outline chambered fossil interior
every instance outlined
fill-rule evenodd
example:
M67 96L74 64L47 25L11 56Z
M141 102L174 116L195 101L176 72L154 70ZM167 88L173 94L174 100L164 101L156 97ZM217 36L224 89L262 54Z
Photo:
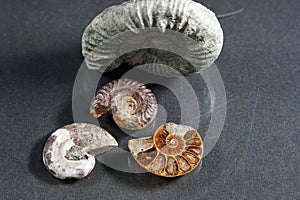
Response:
M97 126L92 124L82 123L74 123L63 127L53 132L46 142L44 146L43 153L43 161L46 167L51 174L57 178L62 179L80 179L86 177L93 169L95 165L95 158L94 156L109 150L113 147L118 146L116 141L108 132L101 128Z
M194 129L188 126L173 124L175 123L166 123L159 127L155 132L154 136L135 139L129 140L128 145L130 151L134 158L140 165L150 172L156 175L167 177L174 177L183 175L193 170L200 162L202 158L203 154L203 143L201 138L198 132Z
M113 118L116 123L119 127L125 128L131 130L138 130L143 128L149 125L154 119L156 115L157 111L157 104L156 99L153 93L142 83L133 80L125 79L120 79L109 82L105 85L98 91L91 104L90 112L94 117L98 118L112 109Z
M156 63L170 66L173 70L166 69L159 65L154 65L145 69L158 75L166 76L170 76L174 75L174 69L181 74L186 75L197 72L211 65L218 57L221 51L223 44L223 32L219 22L214 13L199 3L189 0L131 0L119 5L111 6L98 15L94 19L86 28L83 34L82 41L82 51L86 64L89 69L99 70L103 72L111 70L119 66L123 62L127 62L129 65L134 66L150 63ZM159 34L153 30L158 30ZM189 39L185 43L185 38ZM132 33L131 35L124 33Z

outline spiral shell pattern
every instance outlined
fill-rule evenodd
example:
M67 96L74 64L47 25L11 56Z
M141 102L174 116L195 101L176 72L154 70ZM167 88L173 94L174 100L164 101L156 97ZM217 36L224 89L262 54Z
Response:
M112 110L113 118L117 125L123 128L131 130L138 130L143 128L150 124L154 119L156 115L157 111L157 102L155 97L151 90L147 88L144 84L133 80L125 79L118 79L110 82L103 86L97 93L95 97L92 102L90 111L93 116L97 118L101 116L107 112L107 111Z
M133 66L156 62L157 63L169 65L181 73L185 75L196 72L211 65L216 60L220 53L223 45L223 32L218 20L213 12L202 5L191 0L131 0L119 5L111 6L98 15L94 19L86 28L83 34L82 41L82 52L86 63L89 69L94 69L102 71L108 71L118 67L120 63L124 61ZM193 40L194 45L186 48L194 57L198 57L197 66L196 68L187 61L174 56L172 53L167 53L151 49L141 49L123 56L117 59L113 57L117 54L109 49L102 49L103 42L123 32L130 31L136 34L143 34L138 30L148 28L158 28L163 34L168 30L176 31L183 34ZM166 71L155 65L154 69L149 70L158 75L166 75L171 72ZM105 61L111 59L115 60L112 64L107 68ZM176 45L177 41L172 44ZM136 44L137 46L142 44ZM163 56L160 54L166 54Z
M46 167L51 174L57 178L62 179L80 179L85 177L90 174L93 169L95 165L95 158L94 156L104 152L118 145L115 139L107 132L103 129L97 126L92 124L82 123L73 123L57 130L51 134L51 135L47 140L44 146L43 153L43 161Z
M188 126L181 125L177 125L173 123L166 123L159 127L156 131L154 136L129 140L128 146L135 160L143 167L150 172L154 174L159 176L170 177L174 177L183 175L193 170L200 162L202 158L203 154L203 143L201 138L198 132L194 129Z

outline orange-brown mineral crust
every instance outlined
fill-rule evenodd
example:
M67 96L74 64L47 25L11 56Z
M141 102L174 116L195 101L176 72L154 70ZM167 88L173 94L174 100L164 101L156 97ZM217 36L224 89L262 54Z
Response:
M182 125L178 125L173 123L166 123L159 127L156 131L153 137L149 137L130 140L128 144L130 150L132 154L135 159L139 164L150 172L154 174L159 176L170 177L174 177L183 175L190 172L197 167L201 160L203 155L203 143L201 138L198 132L194 129L190 127Z

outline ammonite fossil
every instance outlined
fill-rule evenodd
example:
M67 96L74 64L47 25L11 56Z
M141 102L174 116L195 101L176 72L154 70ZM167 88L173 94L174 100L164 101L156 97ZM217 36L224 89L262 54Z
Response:
M137 162L143 167L150 172L156 175L168 177L172 177L179 176L183 175L191 171L199 164L201 159L203 155L203 145L202 140L198 132L194 129L188 126L173 124L175 123L166 123L159 127L155 132L154 136L136 139L129 140L128 145L130 151Z
M204 6L191 0L130 0L120 5L112 6L106 9L96 17L86 28L83 34L82 41L82 52L88 68L103 71L108 71L118 67L121 62L126 62L132 66L141 65L147 63L158 63L170 66L182 74L186 75L197 72L209 66L216 60L220 53L223 45L223 32L219 22L215 14ZM110 47L111 45L122 46L118 43L126 43L128 38L122 40L122 38L114 39L116 35L126 32L131 32L137 35L130 38L136 47L143 46L144 43L154 39L153 43L164 43L159 40L164 37L144 38L139 39L139 35L146 34L140 29L147 30L155 28L165 35L170 35L171 31L179 33L193 41L193 45L184 46L179 42L183 39L172 40L167 52L152 48L146 49L138 49L133 52L122 55L115 61L116 51ZM182 55L175 55L172 50L176 48L183 49L182 54L188 54L198 61L191 62L181 58ZM169 71L163 70L159 64L149 71L159 75L168 75ZM112 40L107 47L102 48L107 40ZM114 60L107 68L108 60Z
M98 118L107 112L107 111L112 110L113 118L116 123L119 127L131 130L137 130L141 129L145 127L151 123L155 117L157 112L157 104L156 99L153 93L142 83L133 80L125 79L118 79L110 82L103 86L97 93L91 104L90 112L94 117Z
M57 178L62 179L80 179L85 177L91 172L95 165L95 158L94 156L109 150L113 147L118 146L116 141L108 132L101 128L97 126L92 124L82 123L73 123L57 130L53 132L46 142L43 151L43 161L46 167L51 174Z

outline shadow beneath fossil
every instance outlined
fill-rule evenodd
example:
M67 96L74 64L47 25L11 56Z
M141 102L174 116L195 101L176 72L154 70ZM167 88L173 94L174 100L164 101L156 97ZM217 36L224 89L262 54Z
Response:
M116 182L124 184L127 187L138 188L142 190L147 190L155 188L160 188L174 186L178 187L179 182L180 183L185 184L185 183L190 182L191 178L198 178L201 172L202 172L203 164L203 159L195 169L189 173L185 175L176 177L163 177L152 174L148 172L142 173L128 173L116 170L106 166L107 165L102 165L101 167L103 171L103 173L110 177L110 178L115 180Z
M128 173L115 170L104 165L103 169L106 174L113 179L114 179L118 182L120 182L124 183L124 185L135 188L146 189L160 187L169 185L174 184L182 178L183 177L177 177L169 178L157 176L150 173Z

